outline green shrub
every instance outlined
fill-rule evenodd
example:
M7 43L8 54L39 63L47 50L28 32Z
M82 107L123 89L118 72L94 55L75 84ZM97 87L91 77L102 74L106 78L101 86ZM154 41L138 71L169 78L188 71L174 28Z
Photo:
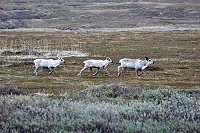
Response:
M191 97L183 93L168 88L151 90L145 90L139 91L135 88L131 88L114 85L109 86L102 86L87 90L74 94L70 93L58 99L41 96L30 96L16 95L0 96L0 128L4 133L15 132L31 132L35 133L50 132L99 132L127 133L140 132L144 133L148 132L200 132L199 124L200 118L199 106L200 102L198 98ZM137 95L138 99L135 99L135 95ZM129 95L128 100L126 95Z

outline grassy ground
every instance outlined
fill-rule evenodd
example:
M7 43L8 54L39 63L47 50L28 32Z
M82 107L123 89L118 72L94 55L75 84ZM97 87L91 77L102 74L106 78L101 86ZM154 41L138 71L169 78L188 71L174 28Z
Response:
M158 32L136 32L132 31L96 32L89 32L80 34L76 34L73 32L23 32L1 31L0 40L1 53L0 60L0 81L1 85L10 86L17 86L18 88L26 90L26 92L37 92L60 93L67 90L73 91L85 89L92 85L116 84L130 86L170 86L181 89L199 89L200 81L199 82L200 68L199 64L200 56L200 46L199 48L200 35L200 31L180 31ZM136 76L134 70L127 70L124 77L117 78L117 69L119 59L126 57L131 58L138 58L142 59L147 55L157 63L155 64L145 70L144 74L139 77ZM83 61L87 59L105 59L105 57L109 57L115 62L107 67L111 74L110 76L100 72L97 76L92 76L92 73L88 70L84 71L80 77L76 76L83 67ZM31 62L36 58L55 58L59 55L62 55L67 62L57 67L52 75L48 75L46 69L40 70L38 76L33 75L34 66Z

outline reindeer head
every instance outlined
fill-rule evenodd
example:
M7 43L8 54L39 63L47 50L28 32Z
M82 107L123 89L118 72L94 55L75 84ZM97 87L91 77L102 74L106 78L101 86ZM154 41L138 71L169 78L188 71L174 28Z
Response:
M58 59L61 63L65 63L65 61L62 57L58 57Z
M106 60L110 63L113 63L113 61L109 58L107 56Z
M153 64L156 63L151 59L149 57L145 57L145 58L147 62L146 66L150 66L148 65Z

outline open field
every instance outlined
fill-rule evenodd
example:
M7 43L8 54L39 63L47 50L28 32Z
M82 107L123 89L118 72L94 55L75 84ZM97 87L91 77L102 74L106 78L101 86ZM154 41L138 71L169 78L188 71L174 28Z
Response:
M199 124L200 122L200 63L200 5L199 0L147 0L83 0L0 0L0 37L0 132L10 133L11 132L22 132L41 133L45 132L104 133L112 132L117 133L145 133L149 132L158 133L163 132L167 133L178 132L188 133L189 132L200 132ZM126 70L125 77L117 77L117 71L118 61L122 58L137 58L144 59L145 55L149 57L156 62L156 63L145 69L143 76L137 77L135 71L130 69ZM80 77L77 75L84 65L82 62L88 59L104 59L109 56L115 63L106 66L111 75L106 75L104 71L99 72L95 77L90 70L85 70ZM57 67L50 76L47 69L40 69L37 76L33 74L34 69L33 60L39 58L51 58L56 59L59 55L65 59L66 63Z
M199 43L200 39L200 31L177 31L172 31L163 32L137 31L114 31L112 32L92 31L76 33L72 32L54 31L45 32L43 31L1 31L0 40L1 51L0 52L0 79L1 85L10 86L15 86L28 92L37 92L60 93L64 91L72 91L81 90L89 87L95 85L113 84L129 86L160 86L162 87L169 86L180 89L199 89L200 83L199 77L200 73L200 68L199 64L200 56L200 47ZM136 76L134 70L127 70L124 77L117 77L117 69L119 59L126 57L131 58L138 58L142 59L147 55L157 63L146 69L143 75L139 77ZM76 76L84 65L82 62L87 59L105 59L105 57L109 57L115 62L107 67L111 74L110 76L100 72L97 76L92 76L92 73L88 70L84 71L81 77ZM37 58L56 58L61 54L67 63L58 66L53 74L49 75L45 69L44 70L40 69L38 76L33 75L34 66L33 66L32 61Z

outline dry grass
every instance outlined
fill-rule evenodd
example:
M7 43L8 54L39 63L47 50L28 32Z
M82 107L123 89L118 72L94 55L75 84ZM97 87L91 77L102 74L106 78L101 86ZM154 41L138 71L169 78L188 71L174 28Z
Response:
M60 93L68 90L75 91L84 89L94 85L114 84L130 86L171 86L175 88L186 89L199 89L200 81L199 82L200 69L199 65L200 55L200 46L199 48L200 35L200 31L180 31L158 32L135 32L131 31L95 32L89 32L82 34L75 34L72 32L30 32L23 32L1 31L0 42L1 49L0 64L0 83L5 86L16 86L29 92L39 92ZM135 77L135 71L131 70L127 70L124 78L117 78L117 72L118 60L125 57L142 59L145 56L149 56L157 63L145 71L141 77ZM67 51L76 51L85 54L85 56L70 56L65 55L66 64L63 64L57 67L52 75L48 75L46 69L40 70L38 76L33 75L33 64L25 62L31 62L36 58L45 58L50 57L55 58L60 52L64 53ZM92 72L85 70L80 78L77 75L83 66L83 61L87 59L104 59L106 55L109 57L115 62L107 67L111 73L110 77L101 72L96 76L92 76ZM25 48L42 54L32 55L24 55L22 54L17 56L1 54L5 51L16 52L25 50Z

